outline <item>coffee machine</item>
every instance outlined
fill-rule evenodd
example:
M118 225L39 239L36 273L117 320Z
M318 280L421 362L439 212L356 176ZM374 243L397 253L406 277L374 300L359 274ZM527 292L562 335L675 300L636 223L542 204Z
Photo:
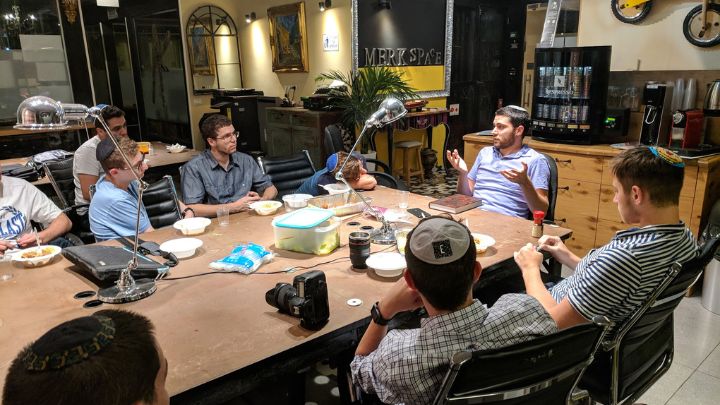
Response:
M640 136L640 143L646 145L667 145L670 137L672 118L671 104L673 93L673 88L672 84L668 84L649 82L645 85L643 93L643 118Z
M673 123L671 137L668 147L674 150L679 149L697 148L701 142L704 128L704 117L703 110L699 109L693 109L691 110L679 110L675 111L672 117Z

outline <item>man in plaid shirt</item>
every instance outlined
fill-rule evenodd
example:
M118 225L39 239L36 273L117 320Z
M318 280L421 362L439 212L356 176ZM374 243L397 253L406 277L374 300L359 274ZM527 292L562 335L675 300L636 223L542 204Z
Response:
M375 393L384 403L427 404L431 403L449 366L449 359L455 352L466 349L481 350L506 346L558 331L554 321L535 298L524 294L510 294L502 296L490 310L472 296L472 286L480 277L481 267L477 262L474 240L466 227L448 218L431 217L424 220L409 234L406 249L407 271L386 296L374 305L371 314L373 319L359 344L351 365L353 381L366 392ZM387 322L400 312L412 310L425 306L429 318L422 320L420 328L388 331Z

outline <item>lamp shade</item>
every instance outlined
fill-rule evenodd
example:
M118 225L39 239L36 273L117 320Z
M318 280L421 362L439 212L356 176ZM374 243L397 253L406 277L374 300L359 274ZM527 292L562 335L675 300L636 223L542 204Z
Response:
M393 97L388 97L382 101L377 111L366 121L366 125L371 126L375 126L379 128L387 124L395 121L404 116L407 112L403 102Z
M63 108L60 103L48 97L42 96L34 96L26 99L20 104L17 110L17 122L14 128L21 129L61 129L68 126Z

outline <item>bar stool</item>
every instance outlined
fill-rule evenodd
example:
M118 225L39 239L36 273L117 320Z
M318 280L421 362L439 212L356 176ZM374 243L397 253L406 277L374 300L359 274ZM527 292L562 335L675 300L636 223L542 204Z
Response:
M420 151L423 144L419 141L410 140L408 141L403 141L394 143L394 150L401 150L403 155L403 160L402 173L400 169L393 169L395 175L397 176L401 173L405 181L410 185L410 177L412 176L419 175L421 179L424 183L424 173L422 168ZM410 157L412 153L416 155L418 170L410 166Z

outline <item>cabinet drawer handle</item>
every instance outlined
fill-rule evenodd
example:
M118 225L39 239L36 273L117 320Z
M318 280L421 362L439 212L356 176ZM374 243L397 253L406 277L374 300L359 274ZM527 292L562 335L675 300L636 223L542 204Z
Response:
M564 160L562 159L555 158L555 162L558 163L565 163L569 164L571 163L571 159Z
M558 187L559 190L563 190L568 191L570 190L570 186L564 186L562 187Z
M563 219L556 219L555 222L558 223L566 223L567 221L567 219L565 218L561 218Z

